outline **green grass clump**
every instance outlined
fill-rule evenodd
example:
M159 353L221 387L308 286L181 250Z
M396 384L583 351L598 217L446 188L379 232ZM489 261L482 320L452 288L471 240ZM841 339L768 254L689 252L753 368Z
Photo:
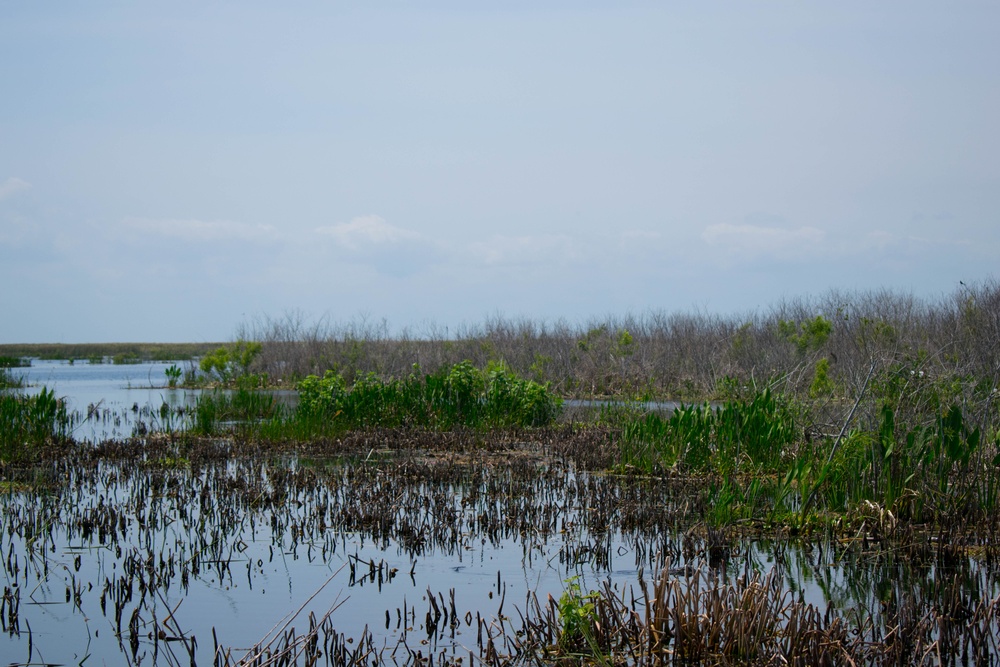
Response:
M24 386L24 381L22 377L18 375L15 375L9 368L0 367L0 389L20 388Z
M198 397L193 413L192 432L210 436L220 431L221 427L227 425L246 431L257 431L264 422L281 422L286 416L285 408L272 393L249 390L242 388L234 391L220 390L203 393Z
M142 357L136 353L129 352L117 354L112 357L112 361L114 365L135 365L142 362Z
M67 413L64 402L56 399L53 391L43 388L40 394L32 396L10 395L0 395L0 460L7 462L31 458L33 449L41 446L52 440L68 437L72 424L72 417Z
M622 424L622 464L648 472L680 465L693 470L715 469L722 472L776 470L787 447L795 442L800 431L796 426L794 416L784 401L765 390L746 400L730 400L717 409L708 404L681 406L665 417L654 411Z
M298 383L299 403L297 417L306 422L318 423L335 422L344 428L389 427L417 427L444 429L460 426L477 428L532 427L551 424L559 414L562 402L544 385L517 377L504 364L494 364L482 371L466 361L432 374L420 375L417 368L407 378L383 380L372 373L362 377L349 386L341 374L330 370L322 377L310 376Z
M0 369L6 369L23 367L27 367L31 365L30 360L21 357L17 357L0 355Z

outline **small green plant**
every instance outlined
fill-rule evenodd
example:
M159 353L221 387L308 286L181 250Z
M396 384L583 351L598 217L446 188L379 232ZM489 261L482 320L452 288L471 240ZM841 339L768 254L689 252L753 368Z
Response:
M560 628L558 643L560 649L567 652L576 653L583 651L591 647L595 634L595 627L597 620L596 603L600 596L598 592L594 591L583 593L576 576L566 580L567 587L559 598L558 607Z
M173 364L166 369L165 370L165 374L167 378L169 388L175 388L183 375L183 370L175 364Z

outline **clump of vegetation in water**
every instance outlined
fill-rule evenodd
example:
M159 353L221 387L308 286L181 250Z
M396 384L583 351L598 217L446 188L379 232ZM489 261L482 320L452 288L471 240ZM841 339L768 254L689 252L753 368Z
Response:
M595 626L598 622L595 602L600 599L600 594L594 590L584 594L576 577L566 580L567 586L558 601L559 632L558 648L563 655L583 655L595 653L594 648Z
M19 388L23 387L24 382L22 377L14 374L9 368L0 367L0 389Z
M285 413L284 406L278 402L273 394L241 388L231 391L218 390L204 393L199 396L193 411L193 423L191 427L194 432L203 435L210 435L218 433L222 424L228 424L235 430L243 432L257 431L263 422L272 422L271 434L275 437L282 438Z
M72 424L72 417L68 415L64 403L56 398L53 391L43 388L39 394L32 396L10 395L6 394L0 395L0 460L7 462L30 458L33 450L55 439L67 437Z
M681 405L667 416L653 411L623 424L623 464L638 468L648 473L680 465L699 472L711 469L722 471L773 471L778 467L787 448L797 441L801 431L796 425L794 415L785 400L766 389L749 400L731 400L717 409L707 405Z
M5 356L0 355L0 368L7 369L13 368L28 367L31 365L30 360L21 357Z
M113 364L118 365L136 365L142 363L142 358L139 354L131 352L117 354L112 357Z
M330 370L322 377L310 376L299 382L298 417L307 421L332 421L349 428L413 426L436 429L446 429L458 426L478 428L535 427L551 424L559 414L561 401L544 385L517 377L504 364L493 364L482 371L466 361L432 374L420 374L417 367L407 378L384 380L372 374L362 377L349 386L341 374Z
M166 369L165 370L165 374L167 378L169 388L176 388L183 374L183 370L175 364L173 364Z

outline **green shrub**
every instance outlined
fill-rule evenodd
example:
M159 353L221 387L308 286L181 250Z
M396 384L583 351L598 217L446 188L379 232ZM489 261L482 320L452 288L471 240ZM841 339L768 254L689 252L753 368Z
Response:
M833 382L829 376L829 360L825 357L820 359L816 362L814 376L813 380L810 386L809 393L810 398L814 399L831 396L834 391L834 386Z
M239 339L233 344L217 348L214 352L205 355L200 362L200 367L203 372L209 375L214 375L222 384L227 384L249 373L249 369L254 360L259 356L263 348L261 342L249 341Z

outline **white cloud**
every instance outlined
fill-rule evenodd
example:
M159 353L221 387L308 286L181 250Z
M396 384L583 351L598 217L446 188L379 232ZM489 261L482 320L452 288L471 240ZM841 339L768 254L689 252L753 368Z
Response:
M161 219L127 218L123 224L131 230L191 242L237 241L263 243L279 239L279 233L270 225L254 225L230 221L203 221L195 219Z
M396 278L409 277L439 262L446 254L443 245L414 231L392 225L378 215L367 215L354 218L349 222L315 228L314 233L333 239L335 246L334 251L341 261L369 266L378 273Z
M0 201L19 192L30 188L31 184L19 178L14 177L10 177L0 185Z
M706 243L739 258L752 259L767 257L782 259L798 259L804 256L814 256L822 250L826 239L826 232L812 227L787 228L749 224L737 225L724 223L707 227L702 234L702 238Z
M511 236L501 236L497 235L486 241L472 243L468 247L469 255L477 261L489 265L521 265L543 263L565 263L581 259L583 254L571 237L565 235Z
M367 246L391 244L396 244L405 241L413 241L420 238L419 233L389 224L382 217L375 215L368 215L354 218L350 222L320 227L315 230L319 234L332 237L337 243L351 250L358 250Z

